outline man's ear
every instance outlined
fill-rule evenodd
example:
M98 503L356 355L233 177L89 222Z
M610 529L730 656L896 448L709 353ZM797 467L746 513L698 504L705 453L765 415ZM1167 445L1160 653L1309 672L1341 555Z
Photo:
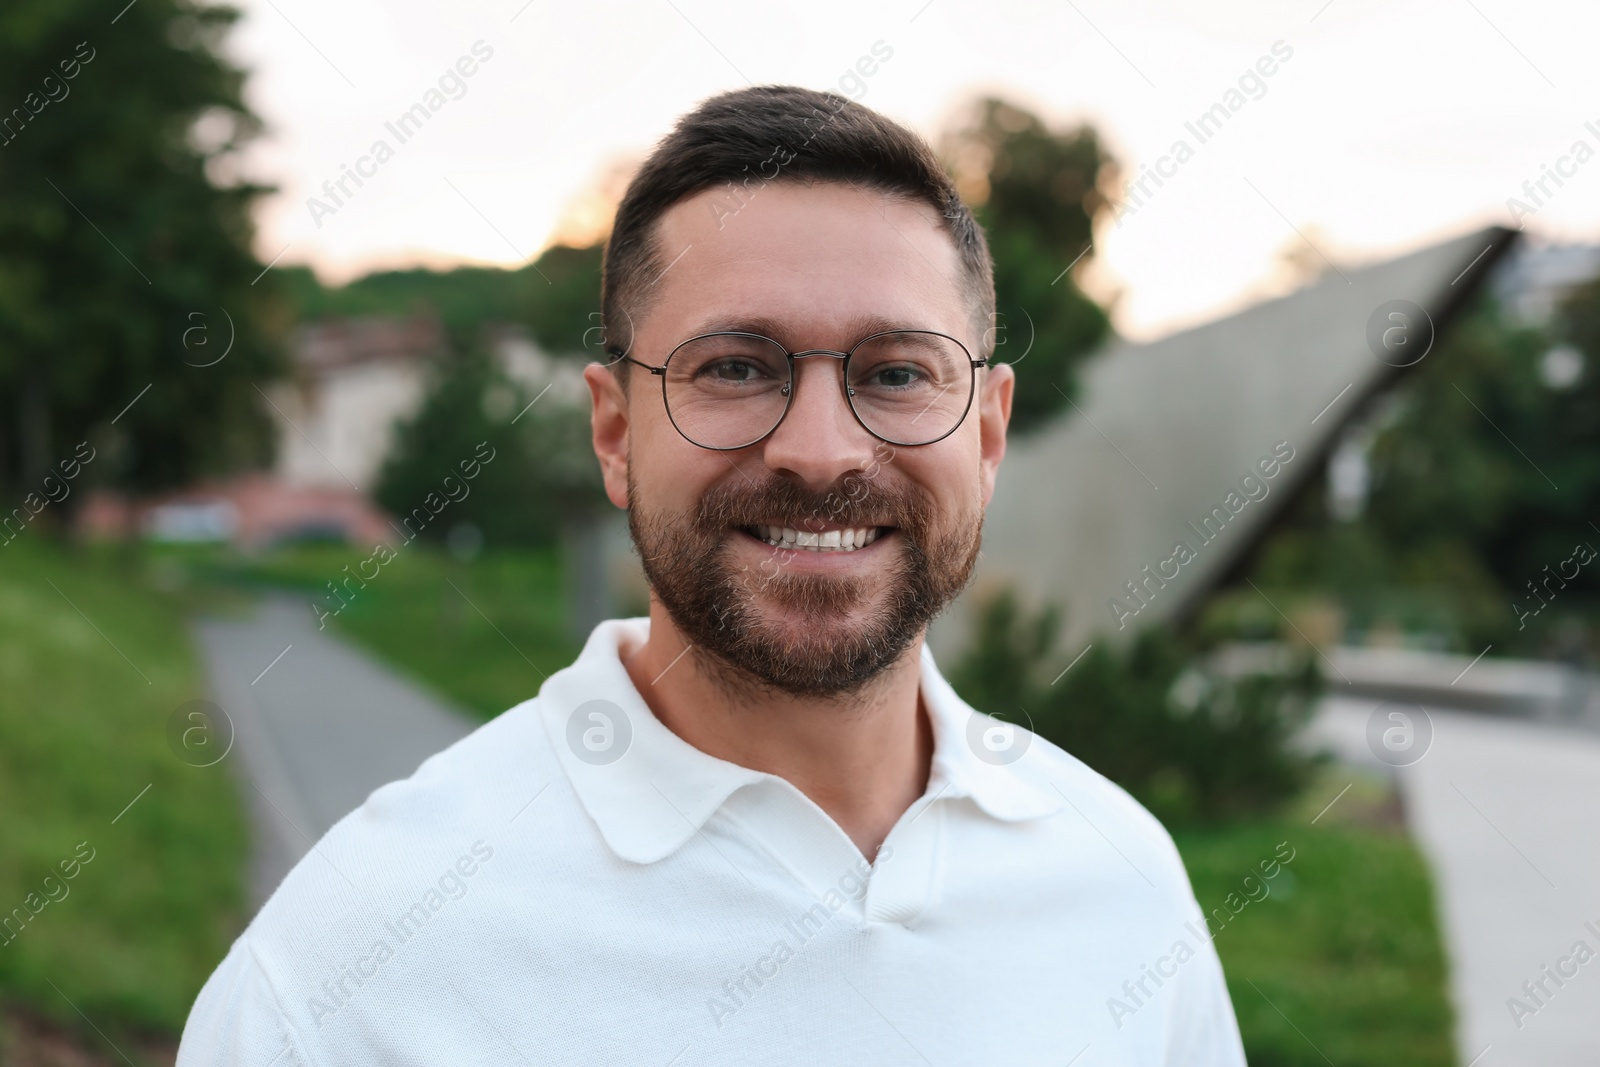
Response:
M1015 379L1014 370L1008 363L989 364L981 373L978 411L980 427L980 463L983 505L987 508L994 490L998 468L1005 453L1007 429L1011 413Z
M627 480L629 457L629 416L627 399L614 372L602 363L589 363L583 373L592 398L591 422L593 447L599 463L607 496L614 505L623 510L629 507ZM625 367L621 373L629 373Z

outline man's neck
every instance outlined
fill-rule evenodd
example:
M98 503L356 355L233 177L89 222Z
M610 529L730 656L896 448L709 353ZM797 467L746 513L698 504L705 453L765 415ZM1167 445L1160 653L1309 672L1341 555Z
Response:
M933 732L920 698L921 635L898 661L859 692L837 699L799 697L769 690L753 701L741 699L704 668L703 655L695 654L658 601L651 599L649 640L621 651L623 663L640 694L659 721L684 741L719 759L785 778L833 818L870 861L900 816L926 791L933 749Z

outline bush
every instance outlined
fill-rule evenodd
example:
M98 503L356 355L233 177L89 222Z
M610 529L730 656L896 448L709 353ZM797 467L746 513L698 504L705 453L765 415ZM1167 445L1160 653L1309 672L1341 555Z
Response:
M588 411L562 405L552 397L530 410L526 407L536 397L507 377L483 350L471 350L465 355L448 357L439 367L438 376L417 415L399 426L395 446L382 468L375 496L383 507L403 517L422 504L429 494L444 495L443 480L465 460L490 456L460 502L450 502L446 520L423 528L422 538L441 542L452 528L471 522L490 547L527 546L550 547L558 541L563 521L605 504L598 468L590 443Z
M1167 823L1205 821L1270 810L1303 788L1317 761L1293 752L1286 743L1305 721L1322 682L1311 657L1286 650L1272 662L1237 666L1238 657L1202 653L1169 629L1144 628L1125 648L1100 635L1063 676L1068 661L1055 662L1051 652L1059 623L1058 610L1049 607L1032 620L1023 618L1014 594L1008 589L983 606L974 647L949 673L951 683L976 709L1026 725L1123 787Z

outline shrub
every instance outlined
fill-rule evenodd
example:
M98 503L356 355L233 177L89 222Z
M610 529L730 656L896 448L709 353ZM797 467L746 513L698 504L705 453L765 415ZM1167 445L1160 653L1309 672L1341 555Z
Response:
M451 503L445 520L422 529L423 538L439 541L459 524L474 523L489 547L528 546L549 547L557 542L564 521L605 504L598 468L589 440L589 413L549 397L531 411L526 406L537 397L509 379L484 350L474 349L441 362L436 379L417 414L397 427L396 442L381 471L375 497L382 506L402 516L421 504L430 493L441 494L443 477L457 473L457 465L476 456L491 455L459 503ZM493 451L479 453L480 443Z
M1167 628L1144 628L1123 648L1101 635L1070 669L1051 652L1059 624L1059 611L1049 606L1032 619L1024 618L1013 592L1007 589L983 606L973 648L949 672L950 683L977 709L1027 726L1125 788L1166 823L1206 821L1271 809L1304 787L1317 761L1291 750L1288 741L1305 721L1322 683L1311 655L1277 648L1249 663L1221 648L1204 652Z

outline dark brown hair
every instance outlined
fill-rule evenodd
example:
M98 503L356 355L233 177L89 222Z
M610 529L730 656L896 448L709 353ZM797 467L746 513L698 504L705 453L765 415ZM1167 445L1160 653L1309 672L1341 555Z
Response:
M652 287L665 267L655 247L655 228L660 217L680 200L720 185L729 188L725 211L730 215L767 181L841 181L935 207L956 247L980 348L974 357L987 357L995 304L993 265L985 236L932 148L913 131L839 94L785 85L766 85L731 91L711 98L680 119L671 133L659 142L630 183L619 205L603 260L602 311L608 354L631 353L633 320L648 311ZM614 360L614 370L627 364Z

